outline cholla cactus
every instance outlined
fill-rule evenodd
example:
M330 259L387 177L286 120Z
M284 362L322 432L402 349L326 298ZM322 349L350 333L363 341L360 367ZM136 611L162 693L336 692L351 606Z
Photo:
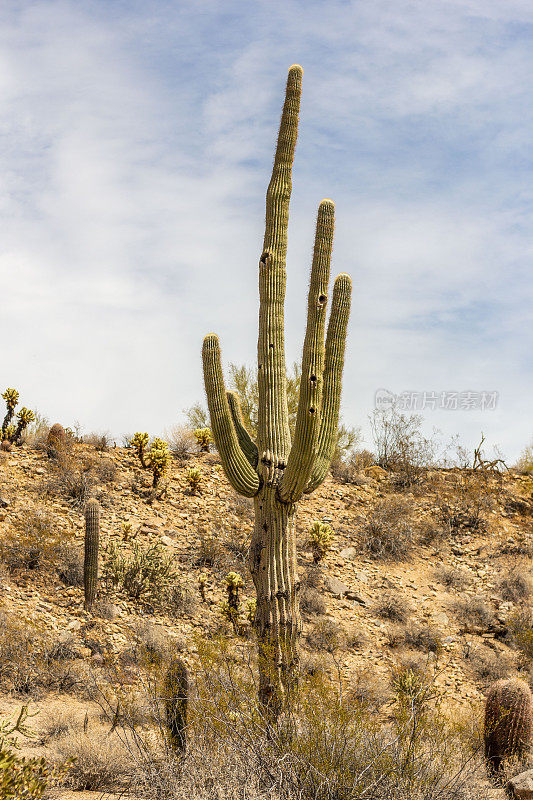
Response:
M253 598L246 600L245 606L246 610L246 616L250 623L253 625L255 618L256 611L257 607L257 603L256 599Z
M241 574L231 571L226 577L226 583L227 601L223 603L221 607L224 614L231 622L236 633L238 632L238 619L240 611L240 601L239 592L244 584Z
M159 484L161 477L167 472L170 460L170 455L167 442L157 437L155 437L150 447L149 454L149 465L152 470L153 476L153 487L156 488Z
M314 562L317 563L324 558L330 546L333 535L333 530L329 524L316 521L312 526L309 532L308 542L312 549Z
M186 665L179 659L175 659L171 663L165 677L164 686L164 699L167 725L171 744L178 754L184 754L186 747L186 735L188 700L188 675Z
M130 541L129 540L131 536L133 526L131 522L123 522L122 525L122 537L124 542Z
M519 679L503 679L495 682L490 689L486 701L484 725L484 735L485 757L489 772L493 775L498 775L506 759L516 757L521 759L527 752L531 744L533 724L532 696L528 684Z
M21 407L23 408L17 413L18 423L14 433L10 440L13 444L19 442L23 432L25 431L29 423L35 421L35 416L33 411L25 407Z
M334 283L328 328L325 336L329 278L334 226L334 203L326 198L319 204L308 300L307 327L304 341L298 410L294 436L291 441L287 396L284 327L285 268L292 166L297 136L302 77L302 67L293 64L289 72L273 170L266 197L266 223L262 254L259 261L258 414L257 442L253 441L245 426L238 406L225 391L218 337L213 333L205 337L203 347L204 376L213 435L227 477L234 489L245 496L254 498L255 525L250 552L250 567L257 594L257 610L255 622L259 648L259 697L274 722L290 696L298 680L301 625L295 539L295 518L297 501L322 483L328 471L336 446L344 354L351 295L351 281L348 275L339 275Z
M206 593L205 589L207 581L207 575L205 572L201 572L198 576L198 587L201 598L203 602L207 602Z
M199 428L194 430L193 434L195 438L201 452L209 452L210 446L213 440L212 435L210 429L206 427L207 428Z
M202 482L202 475L201 471L197 468L193 467L188 470L186 474L186 480L189 486L190 493L194 495L198 493Z
M50 428L47 439L47 454L49 458L57 458L60 452L65 449L67 433L61 424L56 423Z
M130 441L130 444L134 449L140 461L143 468L148 468L145 458L145 454L149 441L149 436L147 432L136 432Z
M6 402L7 411L2 424L2 439L8 439L7 430L14 415L14 410L18 403L19 399L19 393L16 389L8 388L1 395Z

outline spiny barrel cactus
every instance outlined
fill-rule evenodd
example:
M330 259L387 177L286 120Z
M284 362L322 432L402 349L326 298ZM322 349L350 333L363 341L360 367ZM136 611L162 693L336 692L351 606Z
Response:
M97 592L98 572L99 536L99 505L96 499L90 499L87 503L85 509L85 536L84 559L84 579L85 609L90 610L94 604Z
M297 500L320 485L327 474L336 445L344 354L351 295L351 281L348 275L339 275L334 284L328 329L325 337L329 276L334 227L334 203L325 199L319 204L308 300L307 327L304 343L298 409L294 435L291 442L287 396L284 327L285 267L292 167L297 134L303 68L295 64L289 71L272 175L266 196L266 225L262 254L259 260L258 415L257 441L253 441L245 427L238 402L225 391L218 336L210 334L204 339L203 350L204 375L212 430L227 478L239 494L254 498L255 524L250 553L250 566L257 596L255 623L259 648L259 696L271 719L275 721L296 685L299 669L299 642L301 627L295 541L295 517Z
M18 403L19 399L19 393L16 389L8 388L1 395L6 403L7 411L2 424L2 439L8 438L6 434L7 429L14 415L14 410Z
M149 442L149 436L147 432L136 432L130 441L130 444L134 449L140 461L143 468L148 468L145 458L145 452Z
M60 452L64 450L66 445L66 433L63 427L60 423L56 423L50 427L47 439L47 454L49 458L57 458Z
M167 725L172 746L179 754L183 754L186 748L186 735L188 700L188 673L185 664L179 659L174 659L171 663L166 674L164 682L164 700Z
M531 744L533 721L532 696L528 685L521 679L503 679L495 682L490 689L486 701L484 725L484 735L485 757L489 771L492 775L497 775L500 771L505 760L514 757L523 758Z

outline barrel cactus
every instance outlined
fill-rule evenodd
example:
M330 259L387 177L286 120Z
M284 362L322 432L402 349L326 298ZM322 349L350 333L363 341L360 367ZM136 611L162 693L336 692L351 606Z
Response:
M303 68L294 64L289 71L272 175L266 196L266 226L262 253L259 260L258 415L257 441L253 441L244 424L239 404L231 393L226 393L222 370L219 340L214 333L205 337L203 347L204 377L213 435L227 478L235 490L245 496L254 498L255 524L250 551L250 567L257 595L257 606L254 623L259 647L259 695L271 721L275 721L297 685L299 669L299 642L301 631L295 537L295 517L298 499L318 488L327 474L336 445L344 354L351 295L351 281L348 275L339 275L334 283L328 328L325 336L330 265L334 227L334 203L327 199L319 203L308 300L307 327L304 343L297 418L292 441L289 421L284 336L285 267L292 167L297 135Z
M99 536L99 505L96 499L90 499L87 503L85 509L85 536L84 559L84 581L85 609L89 610L93 607L96 597L97 592L98 572Z
M188 673L185 664L179 659L174 659L170 664L164 680L164 700L167 725L171 744L177 753L183 754L186 748L186 735L188 700Z
M66 443L66 433L63 427L60 423L56 423L50 427L47 439L47 454L49 458L57 458L60 453L65 449Z
M495 682L490 689L486 701L484 725L484 737L485 757L490 774L497 775L500 771L506 759L516 757L520 759L526 754L531 742L533 723L532 696L528 685L521 679L503 679Z

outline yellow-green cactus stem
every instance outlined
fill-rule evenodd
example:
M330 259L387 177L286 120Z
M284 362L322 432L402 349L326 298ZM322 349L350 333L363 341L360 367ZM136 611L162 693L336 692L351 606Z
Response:
M145 454L149 441L149 436L147 432L136 432L130 441L130 445L135 451L143 468L148 468L145 458Z
M12 442L15 443L19 442L23 433L26 429L29 423L33 422L35 420L35 416L33 411L25 407L23 407L17 414L18 423L14 433L11 439Z

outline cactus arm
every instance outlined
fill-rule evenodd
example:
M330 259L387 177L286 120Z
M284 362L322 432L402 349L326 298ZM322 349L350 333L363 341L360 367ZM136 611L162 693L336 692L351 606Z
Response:
M224 385L218 337L214 334L210 334L204 338L203 349L203 361L205 385L212 429L216 445L220 455L226 476L236 491L248 497L253 497L258 492L260 485L259 476L252 467L241 449L232 419Z
M334 203L329 200L322 200L318 210L313 259L308 299L308 309L307 326L303 349L302 368L298 408L294 439L286 469L279 487L279 496L283 502L294 502L300 498L309 480L315 463L320 430L320 416L322 396L325 351L324 342L328 285L334 228Z
M285 267L292 167L297 136L302 77L302 68L294 64L289 70L284 104L279 131L273 170L266 197L266 220L263 250L259 266L259 291L260 297L258 351L258 447L262 463L266 465L266 472L270 479L278 463L285 465L290 445L290 435L287 403L284 340L284 303L286 279Z
M348 275L342 274L336 278L333 291L332 305L326 340L324 376L321 421L316 460L309 482L305 489L305 493L310 493L320 485L326 477L335 449L337 437L341 394L341 382L343 369L348 320L350 311L352 282Z
M228 391L226 394L232 419L240 446L251 466L255 469L258 463L258 450L247 430L244 424L240 402L238 396L235 392Z

